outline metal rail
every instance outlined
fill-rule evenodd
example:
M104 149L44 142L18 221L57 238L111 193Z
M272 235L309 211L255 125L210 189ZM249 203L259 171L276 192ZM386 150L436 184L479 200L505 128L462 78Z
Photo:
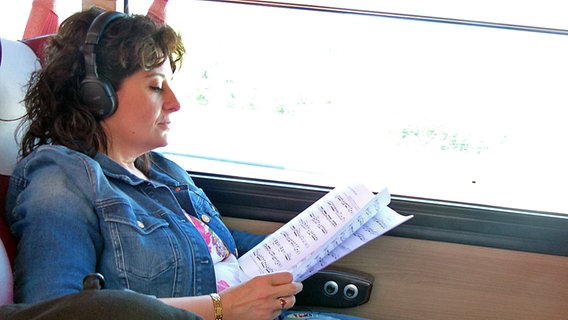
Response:
M323 12L360 15L399 19L452 24L492 28L512 30L563 35L568 35L568 30L562 29L540 27L512 24L489 22L473 20L447 18L408 14L385 12L380 11L324 6L282 2L273 1L251 0L200 0L203 1L218 2L261 6L291 9L305 10Z

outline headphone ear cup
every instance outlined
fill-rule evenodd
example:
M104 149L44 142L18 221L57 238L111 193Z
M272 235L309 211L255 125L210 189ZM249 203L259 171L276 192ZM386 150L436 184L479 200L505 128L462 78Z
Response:
M113 11L107 11L100 14L93 20L87 32L85 41L81 50L84 57L85 69L86 76L79 86L79 97L82 102L98 120L105 118L113 114L116 110L118 106L118 99L112 85L105 79L99 76L97 72L96 50L103 33L108 24L117 19L126 16L124 13Z
M79 90L79 95L83 104L87 106L92 114L98 119L103 119L113 114L117 108L117 98L114 90L110 84L96 77L88 76L81 82Z

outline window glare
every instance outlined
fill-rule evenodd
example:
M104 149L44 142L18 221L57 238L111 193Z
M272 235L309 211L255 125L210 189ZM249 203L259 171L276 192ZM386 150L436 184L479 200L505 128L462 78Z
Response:
M166 150L192 170L317 183L323 180L331 184L338 179L361 179L376 188L387 185L393 194L544 211L568 212L560 193L568 177L562 165L568 158L558 146L564 144L561 111L567 102L564 93L568 71L568 43L563 35L376 17L199 1L178 10L171 6L169 20L183 34L189 53L178 81L178 97L184 101L184 108L176 117L177 124L170 135L170 145ZM336 3L338 7L346 7L350 2ZM504 19L491 22L513 23Z
M462 1L438 0L291 0L283 2L352 9L549 28L564 29L565 35L361 15L343 14L195 0L169 0L167 21L183 35L188 54L174 84L183 109L175 115L169 146L161 150L190 170L333 186L339 180L362 180L377 190L387 185L392 194L532 210L568 213L568 205L562 200L568 179L564 113L568 98L565 93L568 82L568 22L564 0L466 0ZM12 2L11 9L0 12L0 36L10 39L21 39L32 0ZM60 22L81 7L81 1L61 0L56 2ZM146 13L153 0L131 1L129 7L131 13Z

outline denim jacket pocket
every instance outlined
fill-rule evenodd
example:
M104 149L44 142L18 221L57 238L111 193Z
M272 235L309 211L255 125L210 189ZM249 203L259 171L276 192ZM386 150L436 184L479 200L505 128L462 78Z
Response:
M149 214L144 211L135 209L126 204L122 203L106 207L103 211L103 216L109 235L109 239L112 244L114 260L118 270L131 286L137 281L145 282L158 279L171 281L176 272L175 268L179 258L179 249L171 230L168 221L160 217L165 213L156 212Z

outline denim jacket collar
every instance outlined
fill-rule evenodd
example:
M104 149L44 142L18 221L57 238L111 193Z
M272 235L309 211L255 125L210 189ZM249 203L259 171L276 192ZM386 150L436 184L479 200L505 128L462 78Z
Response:
M93 159L98 162L106 176L119 180L134 186L139 185L146 181L136 176L123 167L104 153L98 152ZM174 179L158 171L152 166L147 174L148 178L152 181L171 187L176 187L180 186L180 183ZM152 156L153 152L149 155Z

